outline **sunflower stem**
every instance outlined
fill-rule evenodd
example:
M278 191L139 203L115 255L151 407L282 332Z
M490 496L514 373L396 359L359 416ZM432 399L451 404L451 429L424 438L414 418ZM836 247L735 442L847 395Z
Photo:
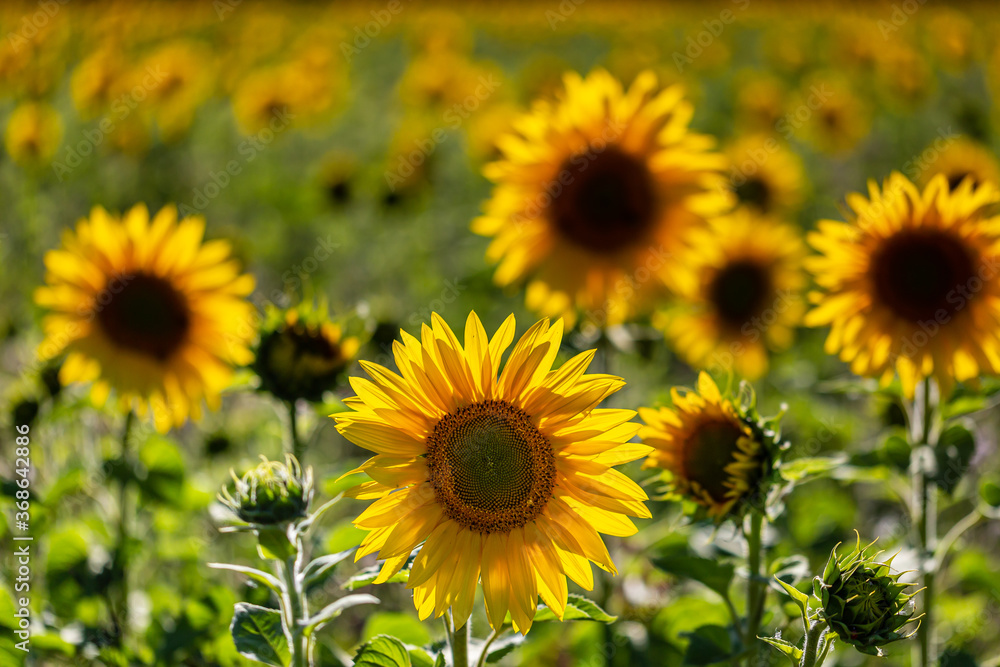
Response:
M911 469L912 502L911 513L919 556L923 590L922 597L924 614L918 630L917 657L914 663L920 667L930 667L935 663L936 651L934 644L934 604L936 560L935 555L937 535L937 489L932 474L935 463L931 440L932 425L935 408L932 395L932 383L929 377L918 386L911 415L912 440L915 447Z
M476 664L476 667L484 667L487 663L488 650L495 640L499 638L505 632L502 628L501 630L492 630L491 633L483 645L481 652Z
M304 444L299 435L297 419L296 402L292 400L286 402L289 419L289 444L287 448L288 452L294 455L297 460L302 464L304 453Z
M806 635L800 667L819 667L821 661L819 650L821 640L827 628L827 623L822 620L814 620L808 629Z
M750 512L750 529L746 536L748 547L747 618L745 643L748 648L756 645L758 633L763 613L766 589L762 572L762 539L764 516L762 512L755 509Z
M456 629L451 611L449 610L444 619L449 647L451 648L452 662L452 667L468 667L468 647L471 622L467 621L462 628Z
M113 615L120 645L124 646L128 632L129 622L129 557L130 541L129 520L131 511L129 507L129 484L131 472L130 459L130 438L135 419L134 412L130 409L125 418L120 444L121 468L119 482L119 506L117 543L116 548L117 571L120 577L119 608Z
M302 548L301 541L296 538L296 548L295 553L282 562L282 571L285 587L283 604L284 610L286 636L292 656L291 667L311 667L312 663L311 654L311 642L310 637L306 635L303 622L309 618L307 599L303 589L300 567L302 559Z

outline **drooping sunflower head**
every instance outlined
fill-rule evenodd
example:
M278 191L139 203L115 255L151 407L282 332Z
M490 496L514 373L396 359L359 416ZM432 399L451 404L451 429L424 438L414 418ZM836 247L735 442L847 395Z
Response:
M359 349L359 340L354 337L344 337L340 326L329 320L326 303L303 302L285 311L273 309L263 327L252 367L261 380L261 389L284 401L306 400L321 401L324 393L334 388Z
M921 155L930 153L931 158L921 169L921 186L927 186L938 173L945 175L950 190L954 191L965 179L970 178L974 187L988 182L1000 187L1000 166L992 153L981 144L967 137L944 137L932 143ZM944 143L943 147L938 147L938 143Z
M758 379L768 370L768 349L781 350L790 346L805 309L803 294L806 278L802 263L806 253L796 229L741 208L729 215L713 219L707 227L692 234L691 247L678 255L678 261L691 276L677 291L677 298L672 306L654 315L653 324L662 330L682 358L694 367L736 372L749 380Z
M470 613L480 579L491 626L500 628L509 609L515 629L525 634L532 624L539 597L561 618L567 604L567 576L589 591L593 585L590 561L611 572L616 572L599 532L626 537L636 531L628 516L649 517L642 488L612 467L642 457L650 448L628 442L638 429L631 410L597 409L598 404L625 384L615 376L585 373L594 351L582 353L553 370L564 325L541 320L523 335L503 365L501 359L514 337L514 319L510 316L490 339L475 312L467 320L463 344L442 319L434 314L431 325L423 325L420 340L404 332L393 347L399 374L372 363L361 362L371 379L351 378L357 397L344 401L353 411L334 415L341 435L377 454L352 473L366 473L372 480L355 487L350 496L377 500L354 521L367 535L357 553L357 558L376 552L385 560L378 583L386 581L405 564L412 550L423 543L411 567L408 584L421 619L453 610L456 626L464 625Z
M247 346L254 333L252 307L245 298L255 286L252 276L240 273L227 241L202 242L205 223L199 216L178 221L175 207L162 208L151 221L145 205L137 205L120 218L98 207L74 229L64 232L63 248L46 253L46 285L35 290L35 302L49 311L42 323L46 337L38 351L44 360L67 353L59 375L62 383L93 382L91 398L102 405L113 388L117 392L121 409L135 409L142 416L150 412L158 431L183 424L188 417L200 419L202 401L217 410L220 392L229 384L233 364L248 363L252 358Z
M757 134L743 137L729 146L726 151L731 167L729 182L740 205L745 206L765 215L793 213L802 202L804 185L804 169L800 158L771 135Z
M859 535L857 546L842 558L837 555L838 544L832 551L822 576L814 579L814 592L822 607L822 613L831 627L841 639L863 653L882 656L883 645L911 636L917 629L907 634L900 632L907 624L919 620L914 618L915 606L912 600L916 593L905 593L914 584L899 581L904 573L894 573L891 568L892 557L883 562L876 561L881 552L872 552L873 543L862 548Z
M667 498L691 501L703 508L708 516L718 521L742 514L748 506L763 507L766 484L784 446L772 422L760 419L752 406L742 406L722 394L709 375L703 371L699 376L697 392L680 393L677 388L671 389L672 408L640 408L639 413L645 424L639 431L640 440L653 449L643 467L663 469Z
M922 192L900 173L893 173L880 188L874 181L869 183L869 198L853 193L847 200L853 212L850 222L820 221L818 230L808 236L809 243L820 252L805 261L820 289L809 296L815 307L804 317L807 326L831 326L825 350L850 363L854 374L878 377L887 385L898 372L905 396L912 397L918 382L932 375L946 395L957 381L974 380L980 373L1000 373L1000 281L996 280L1000 264L1000 219L991 213L1000 198L997 188L989 183L976 187L968 179L952 192L944 175L939 173Z
M63 123L57 111L49 104L42 102L27 102L17 107L9 117L5 133L5 147L14 162L23 167L36 168L50 161L59 147L63 134Z
M307 468L304 472L294 456L286 455L284 463L270 460L261 455L261 462L239 478L230 470L235 485L234 493L224 486L218 496L219 500L243 521L253 525L268 526L284 524L306 516L314 492L312 468Z
M621 322L643 307L672 276L672 257L687 231L730 204L721 172L725 164L724 157L711 151L712 139L687 131L693 110L677 86L658 92L655 74L643 72L627 91L608 72L598 69L585 78L571 72L564 77L565 89L554 102L537 101L530 112L513 122L514 131L497 142L504 158L487 166L483 173L497 184L482 216L473 221L473 231L493 238L486 257L499 264L494 279L500 286L527 281L527 307L546 316L563 317L571 325L582 310L585 319L599 326Z

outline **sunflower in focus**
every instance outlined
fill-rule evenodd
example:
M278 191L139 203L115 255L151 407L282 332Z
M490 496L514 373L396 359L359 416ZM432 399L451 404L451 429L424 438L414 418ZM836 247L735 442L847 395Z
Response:
M946 175L938 173L922 191L901 174L893 173L880 188L874 181L869 181L869 198L854 193L846 199L854 214L849 222L820 221L818 231L809 234L808 241L820 253L805 260L821 290L809 295L815 306L804 318L807 326L831 326L825 349L848 363L856 375L879 377L885 386L898 372L905 396L912 397L917 383L933 376L946 396L956 381L972 380L982 373L1000 372L1000 283L997 279L997 259L1000 254L1000 218L991 213L1000 198L996 185L989 183L974 185L970 178L951 191Z
M772 445L743 409L722 394L710 376L703 371L698 378L697 391L680 392L676 387L671 390L672 408L640 408L639 413L645 424L639 431L641 441L654 449L642 467L662 469L668 486L667 498L689 500L704 508L709 516L720 522L737 511L741 502L752 498L772 466Z
M38 167L51 160L58 149L63 135L63 123L57 111L46 102L27 102L17 107L9 117L5 133L5 147L14 162L23 167Z
M795 212L802 203L804 186L804 170L801 158L779 142L773 135L757 134L740 138L729 146L725 151L731 166L730 183L740 204L762 214L789 214Z
M298 306L282 311L275 309L270 313L262 332L253 367L261 380L261 388L283 401L295 401L299 399L316 402L321 401L325 392L334 388L361 345L356 337L345 337L340 326L330 321L326 303L302 302Z
M561 619L567 604L567 576L588 591L594 586L590 560L611 573L617 572L599 533L628 537L637 531L628 516L649 517L643 489L612 467L645 456L650 448L628 442L638 430L631 410L597 409L598 404L625 384L615 376L585 373L595 351L585 351L553 370L563 331L563 322L539 321L519 339L501 371L501 358L514 338L515 321L511 315L490 339L474 312L467 319L463 344L436 313L419 340L403 331L393 348L400 375L373 363L361 362L372 379L351 378L357 397L344 401L354 411L335 415L341 434L377 454L353 473L366 472L373 480L354 488L353 497L378 499L353 522L368 533L356 555L358 559L377 551L384 562L378 582L385 582L405 564L412 550L423 544L411 566L408 584L421 620L451 608L456 628L465 626L481 579L490 625L499 630L509 610L515 630L525 634L532 625L539 596Z
M61 383L92 382L91 399L103 405L114 388L121 410L135 409L141 417L151 413L155 427L162 432L184 423L188 417L200 419L203 399L213 409L218 409L220 392L229 384L232 364L246 364L252 358L247 345L253 334L253 309L245 298L255 286L252 276L240 273L226 240L202 243L205 221L197 216L178 221L175 207L162 208L150 221L145 205L137 205L119 219L98 207L72 231L64 232L63 248L46 253L46 285L35 290L34 301L49 311L42 322L46 338L39 348L40 358L49 359L67 353L59 375Z
M598 325L622 323L633 313L645 309L663 281L670 285L675 275L670 257L678 251L686 232L731 204L724 177L725 157L712 151L712 138L687 131L692 109L677 85L656 93L656 76L649 71L639 76L627 91L608 72L599 69L585 78L570 72L564 78L565 91L555 102L537 101L531 112L514 121L515 132L502 137L498 143L504 158L485 167L484 174L497 185L483 215L472 222L475 233L492 237L486 258L499 264L493 280L503 286L527 280L527 307L545 316L564 317L570 326L582 309L586 320Z
M768 370L768 350L783 350L792 344L795 326L800 322L805 309L802 293L807 282L802 266L806 250L794 228L739 208L735 213L712 220L710 226L693 234L691 247L677 259L692 275L688 288L678 293L677 304L654 315L653 324L662 330L681 358L694 367L715 367L732 370L751 381L760 377Z
M932 152L933 157L921 170L921 184L925 186L938 174L945 174L950 190L955 190L966 178L970 178L974 187L989 182L1000 186L1000 167L994 154L981 144L967 137L958 137L951 139L945 139L946 144L939 152L933 143L924 153Z

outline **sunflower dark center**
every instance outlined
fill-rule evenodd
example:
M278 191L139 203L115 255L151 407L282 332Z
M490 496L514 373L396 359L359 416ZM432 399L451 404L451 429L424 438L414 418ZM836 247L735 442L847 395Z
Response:
M723 469L733 461L738 449L738 439L745 435L741 428L731 421L718 419L704 422L698 425L689 437L685 447L684 468L686 479L696 482L717 502L723 502L729 489L723 484L729 477Z
M971 177L972 183L974 187L978 184L978 179L970 172L956 172L948 175L947 180L950 190L953 191L957 189L965 179Z
M553 194L549 214L557 230L569 241L597 253L612 253L641 241L654 221L656 205L656 197L650 173L641 161L614 147L608 147L601 154L584 153L572 157L562 165L559 173L569 175L568 181L557 194Z
M708 296L718 316L725 325L739 329L753 317L760 314L767 302L772 290L771 280L766 268L755 262L747 260L742 260L729 263L717 272L708 286Z
M165 360L181 346L186 338L191 321L191 315L185 297L165 279L140 272L126 275L111 281L98 297L96 309L96 318L103 332L116 344L135 352L150 356L160 361Z
M427 440L427 462L432 486L448 517L472 530L483 533L506 532L525 525L538 515L551 497L555 479L555 462L551 445L522 410L504 401L490 400L466 406L440 420Z
M766 211L770 210L772 199L772 193L768 184L763 179L756 177L748 178L741 184L735 188L736 195L741 203L749 204L755 206L761 210Z
M963 301L955 297L961 288L969 283L975 276L975 260L966 245L950 233L937 230L912 230L898 233L884 242L883 247L871 257L870 266L876 300L901 318L916 323L939 318L939 310L951 315Z

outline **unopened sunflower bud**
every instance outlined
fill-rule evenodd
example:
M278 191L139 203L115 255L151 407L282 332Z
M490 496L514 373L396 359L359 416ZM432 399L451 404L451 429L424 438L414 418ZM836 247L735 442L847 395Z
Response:
M224 488L219 495L219 500L228 507L242 520L252 524L265 526L287 523L306 516L313 493L312 469L308 468L303 472L297 459L287 454L284 463L268 460L262 456L262 462L239 478L231 471L235 484L235 494Z
M814 591L822 606L822 612L832 630L844 641L866 654L882 655L881 646L911 636L915 631L904 633L904 626L920 618L914 616L914 604L912 600L916 593L904 593L915 584L899 581L903 573L894 573L891 568L892 557L882 563L876 560L881 552L870 552L874 542L862 548L859 535L857 546L845 556L838 558L836 546L832 552L822 575L814 580Z

